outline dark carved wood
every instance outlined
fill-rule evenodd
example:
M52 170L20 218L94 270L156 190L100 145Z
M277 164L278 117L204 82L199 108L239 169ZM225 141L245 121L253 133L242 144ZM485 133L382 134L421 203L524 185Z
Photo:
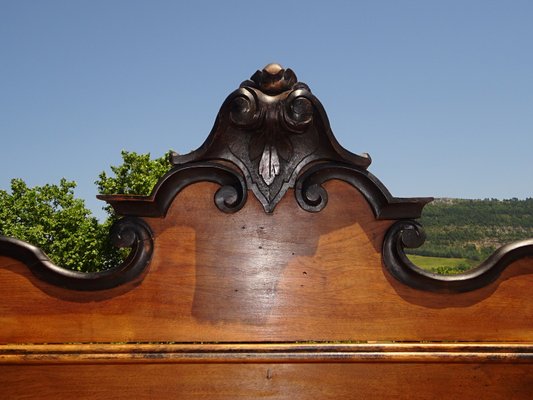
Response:
M114 195L100 195L96 197L110 203L117 214L122 215L153 217L164 217L176 195L187 186L199 182L213 182L222 186L215 194L214 202L221 211L231 213L238 211L245 204L247 197L247 187L241 175L235 171L223 165L205 162L192 163L175 167L161 178L154 188L150 196Z
M186 155L174 154L171 158L172 164L181 165L196 161L228 161L236 165L242 172L249 186L262 204L266 212L272 212L277 204L289 188L293 187L298 174L311 162L324 161L343 163L365 169L370 165L371 159L367 154L357 155L345 150L334 138L323 106L304 83L297 82L296 76L290 69L286 70L276 64L270 64L261 71L256 72L251 79L242 83L240 88L230 94L221 107L214 126L208 138L198 150Z
M296 196L301 207L308 211L317 212L325 206L328 197L319 184L331 179L339 179L348 182L361 191L371 205L378 219L418 218L423 207L431 198L398 199L392 196L380 181L366 170L371 161L369 154L357 155L346 150L336 141L330 128L327 116L320 102L311 92L307 85L298 81L293 71L273 63L253 75L251 79L242 83L240 88L228 96L220 110L213 130L203 145L197 150L185 155L171 154L171 162L177 166L161 179L150 196L123 196L109 195L97 197L110 203L119 215L164 216L174 197L189 184L202 181L216 182L223 186L214 198L217 205L223 212L237 212L246 202L247 187L251 188L267 212L271 213L288 189L296 186ZM312 198L320 193L321 195L319 204Z
M304 209L311 212L317 212L323 209L327 203L327 193L321 185L325 182L332 179L345 181L359 190L364 196L370 205L377 219L419 218L425 204L433 200L433 198L395 198L377 178L365 169L347 165L328 163L314 165L303 174L296 181L295 195L300 206Z
M126 260L120 266L99 272L87 273L65 269L53 263L42 250L26 242L12 238L0 236L0 254L14 258L21 261L28 266L32 273L40 279L57 286L77 290L98 290L109 289L131 281L140 276L148 267L153 251L153 240L150 227L139 218L126 217L116 222L111 229L110 235L113 245L119 248L131 247L131 251Z
M384 240L382 252L384 264L389 272L397 279L407 285L417 289L445 293L465 292L475 290L488 285L497 279L509 264L519 259L529 256L533 256L533 239L524 240L505 245L496 250L489 258L476 267L464 273L451 275L444 275L433 273L418 267L412 263L404 252L405 248L418 248L424 243L426 236L422 227L419 223L411 220L400 220L390 227Z

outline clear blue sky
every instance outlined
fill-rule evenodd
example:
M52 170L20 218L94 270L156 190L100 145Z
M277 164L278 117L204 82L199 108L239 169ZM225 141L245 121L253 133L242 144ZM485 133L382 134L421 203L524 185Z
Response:
M120 163L121 149L161 155L171 148L183 154L198 147L208 134L222 100L242 81L271 61L293 69L300 80L308 84L327 109L334 133L343 146L356 153L369 152L374 161L370 168L396 196L423 196L475 198L533 198L533 1L427 1L161 1L75 0L53 1L0 0L0 188L8 189L11 177L21 177L30 185L57 183L62 176L79 183L76 194L100 215L94 180L108 165Z

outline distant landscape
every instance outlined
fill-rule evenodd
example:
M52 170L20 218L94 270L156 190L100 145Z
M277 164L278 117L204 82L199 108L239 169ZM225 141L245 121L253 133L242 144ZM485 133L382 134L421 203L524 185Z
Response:
M426 242L418 249L408 249L409 258L418 266L439 273L449 274L463 272L474 267L481 261L485 259L499 247L508 243L533 237L533 198L521 200L515 198L506 200L491 199L475 200L440 198L429 204L425 208L420 222L424 226L427 236Z

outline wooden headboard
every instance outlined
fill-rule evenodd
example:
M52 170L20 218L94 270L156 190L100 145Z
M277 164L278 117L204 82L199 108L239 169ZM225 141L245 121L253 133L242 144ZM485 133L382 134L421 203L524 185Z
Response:
M12 238L0 237L0 398L11 399L200 399L386 399L469 399L476 398L527 399L533 397L533 239L505 245L478 267L463 274L445 276L432 274L410 263L403 249L424 243L424 229L415 221L430 198L395 198L367 169L371 161L367 154L357 155L342 148L333 136L323 106L292 71L271 63L228 96L204 145L188 155L172 155L173 170L161 178L150 196L101 195L122 217L110 232L118 247L131 247L130 257L114 269L88 274L63 269L53 264L38 248Z

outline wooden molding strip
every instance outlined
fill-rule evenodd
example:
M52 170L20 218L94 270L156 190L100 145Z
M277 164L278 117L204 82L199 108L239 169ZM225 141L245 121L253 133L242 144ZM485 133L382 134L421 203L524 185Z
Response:
M0 345L0 364L52 364L139 363L325 363L385 363L533 363L533 343L361 343L339 344L315 343L309 344L284 343L280 344L78 344Z

